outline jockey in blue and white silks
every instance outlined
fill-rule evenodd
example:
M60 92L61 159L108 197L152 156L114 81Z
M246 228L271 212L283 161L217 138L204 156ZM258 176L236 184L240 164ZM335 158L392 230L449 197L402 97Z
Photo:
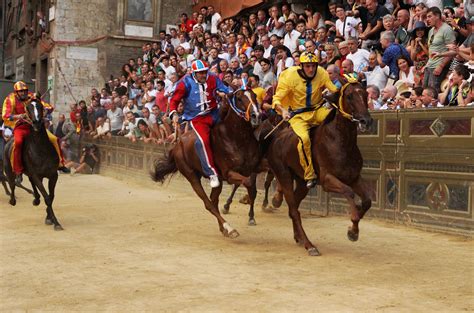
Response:
M183 100L184 108L183 119L189 121L196 135L197 139L195 143L195 147L200 160L204 175L210 178L210 185L214 188L219 186L218 174L215 168L210 141L210 133L211 127L218 121L218 112L217 93L229 93L230 91L216 75L208 72L208 67L206 63L200 60L195 60L192 64L192 74L185 75L178 83L174 93L170 101L170 114L176 124L178 117L175 113L181 100Z

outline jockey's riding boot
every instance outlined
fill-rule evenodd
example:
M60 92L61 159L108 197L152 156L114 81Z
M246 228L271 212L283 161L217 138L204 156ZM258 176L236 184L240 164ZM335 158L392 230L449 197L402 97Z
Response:
M15 180L15 184L16 186L20 186L23 180L22 178L22 174L16 174Z
M310 189L316 186L318 181L317 181L316 177L315 179L311 179L306 181L306 185L308 189Z
M58 170L64 173L69 173L71 172L70 169L64 166L62 166L58 168Z
M219 179L217 175L212 175L208 178L210 178L210 184L211 188L214 188L219 187L220 183Z

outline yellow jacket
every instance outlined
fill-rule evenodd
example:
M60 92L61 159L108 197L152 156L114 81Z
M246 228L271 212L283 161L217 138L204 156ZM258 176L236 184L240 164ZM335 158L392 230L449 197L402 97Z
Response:
M280 105L287 110L290 109L293 111L309 107L317 107L323 102L322 95L322 91L326 88L331 92L337 92L337 87L332 83L326 70L320 66L317 68L317 72L310 85L312 87L307 86L307 82L297 71L301 68L298 66L293 66L282 72L278 80L278 83L275 95L273 97L272 107L275 108L276 105ZM312 95L308 98L308 94Z

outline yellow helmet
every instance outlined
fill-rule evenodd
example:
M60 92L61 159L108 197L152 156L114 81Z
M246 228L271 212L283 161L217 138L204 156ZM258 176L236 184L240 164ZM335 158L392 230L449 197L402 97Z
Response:
M19 81L14 84L14 91L18 92L19 91L25 90L28 91L28 87L23 81Z
M304 52L300 55L299 59L301 64L308 63L318 63L318 57L314 54L310 52Z

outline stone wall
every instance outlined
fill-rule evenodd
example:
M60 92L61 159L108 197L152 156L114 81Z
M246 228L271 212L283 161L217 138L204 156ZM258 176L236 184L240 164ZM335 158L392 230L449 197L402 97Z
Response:
M143 43L157 39L160 29L164 29L166 24L175 24L179 19L179 13L184 12L191 13L190 0L156 0L156 20L152 23L154 30L154 38L123 36L125 0L70 0L66 1L57 1L55 7L55 19L51 24L51 36L57 43L50 53L50 58L48 72L53 78L54 83L51 95L51 100L57 107L57 112L68 112L70 103L88 98L91 88L102 88L111 75L115 77L120 75L122 66L131 58L139 57ZM78 46L61 43L59 41L74 41L89 40L105 36L108 38L86 45L82 43ZM86 56L77 55L77 50L84 48L85 54L92 53L96 50L97 58L92 60L85 60ZM59 67L67 80L75 99L71 96ZM75 50L75 57L67 57L69 49Z
M65 112L69 110L69 105L75 101L69 91L60 69L67 81L76 100L85 99L90 93L90 88L103 86L105 77L101 73L101 66L105 67L107 56L106 42L100 41L89 45L81 45L80 48L89 48L88 53L97 51L97 59L89 57L89 61L84 59L88 57L67 56L68 52L77 48L72 45L57 44L50 54L49 73L53 76L54 84L51 97L57 108L58 112ZM88 40L109 34L115 26L114 11L110 1L96 0L76 0L72 1L57 1L55 8L55 19L51 24L51 37L56 41L75 41Z

